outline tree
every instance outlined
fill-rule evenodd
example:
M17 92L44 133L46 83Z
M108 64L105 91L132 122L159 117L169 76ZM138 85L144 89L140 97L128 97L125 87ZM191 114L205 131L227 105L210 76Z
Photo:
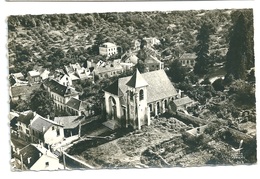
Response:
M138 62L134 67L134 72L136 68L138 69L140 73L144 73L146 71L146 67L143 61L139 59Z
M223 84L223 79L220 78L216 80L212 83L213 88L217 91L224 91L225 88Z
M29 106L32 111L34 111L40 115L44 117L45 117L49 116L54 117L55 108L54 107L54 103L48 91L40 88L34 91L33 92L30 97L30 99Z
M212 29L210 25L204 23L201 27L198 34L196 38L197 42L197 44L194 50L195 50L197 56L196 61L196 63L194 67L194 73L199 75L203 75L207 73L209 69L208 70L209 66L209 36L211 32L211 28Z
M253 24L251 22L252 18L251 16L251 20L247 19L242 11L236 11L233 15L233 25L229 35L229 48L226 57L227 62L226 63L226 69L228 74L233 74L235 79L246 79L246 70L250 69L254 64L253 46L253 42L252 38L253 34L253 30L252 28Z
M186 76L187 76L187 70L186 68L182 66L181 62L178 60L174 60L171 65L169 71L168 75L171 77L172 81L176 83L181 82L183 82L184 81Z

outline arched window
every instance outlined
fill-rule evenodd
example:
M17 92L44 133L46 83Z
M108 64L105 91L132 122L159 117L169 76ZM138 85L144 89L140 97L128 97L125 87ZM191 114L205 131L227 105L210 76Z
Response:
M144 99L144 91L141 89L139 93L139 99L140 101Z
M133 91L130 91L130 100L133 100L134 95Z

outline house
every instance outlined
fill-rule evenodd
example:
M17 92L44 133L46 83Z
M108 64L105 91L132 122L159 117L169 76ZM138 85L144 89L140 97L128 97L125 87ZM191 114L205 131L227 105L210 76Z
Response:
M19 137L24 140L27 141L31 141L30 130L29 126L31 121L33 120L36 114L34 112L30 111L23 113L21 113L17 119L17 127L18 137Z
M194 101L187 96L184 96L178 99L173 100L173 102L177 110L179 109L183 109L186 110L187 108L188 107L194 104Z
M182 65L183 66L190 67L194 67L195 65L195 61L197 57L195 53L184 53L179 59Z
M40 86L40 84L34 84L30 86L28 85L23 85L15 86L15 85L10 87L9 93L11 101L16 102L14 101L23 100L28 100L33 91L39 88Z
M70 76L66 74L57 72L57 74L56 72L53 79L57 81L59 83L65 86L72 86L72 80Z
M55 80L51 79L50 80L46 80L43 84L43 86L46 90L47 89L51 96L54 101L55 107L60 110L66 110L66 104L72 97L78 99L79 97L79 92L78 92L73 88L69 86L64 86L66 85L61 84Z
M28 82L30 84L39 83L41 80L40 73L38 71L32 70L31 72L30 70L27 74Z
M86 116L93 115L93 111L91 110L90 105L85 102L80 100L79 97L79 92L77 91L73 88L72 87L63 85L52 79L50 80L48 80L43 83L43 87L48 90L49 93L54 102L56 108L62 111L66 111L73 115L79 115L77 116L84 115Z
M146 70L149 71L159 70L164 68L164 63L159 60L158 59L157 57L150 55L148 55L144 62L145 66L146 66Z
M125 69L123 70L128 70L133 68L133 66L135 66L138 62L138 58L135 54L130 52L127 52L121 56L120 65Z
M86 68L82 67L77 63L73 64L70 64L66 66L66 65L64 66L65 72L71 79L72 81L79 80L83 80L87 79L92 78L92 74L90 70Z
M75 115L82 116L80 115L89 116L94 114L91 108L87 103L76 98L74 98L72 97L66 104L66 109L70 114Z
M18 128L17 123L17 119L19 116L20 115L16 112L12 112L11 110L11 113L10 111L8 116L10 121L10 126L11 130L17 130Z
M12 76L14 79L19 80L25 80L25 79L24 75L20 72L18 73L13 73L9 75Z
M156 45L160 44L160 40L157 39L153 37L148 37L150 38L143 38L147 43L147 47L154 47L152 46Z
M101 78L107 78L120 75L124 70L122 66L119 64L115 64L115 66L113 63L109 64L108 64L105 66L96 67L93 72Z
M23 170L21 171L28 170L32 170L36 171L45 170L57 170L65 168L59 163L59 159L56 155L52 154L49 150L45 148L40 145L34 144L30 144L25 147L19 150L19 148L15 154L14 153L14 158L15 162L13 162L15 166L12 166L16 169Z
M50 71L47 69L43 68L42 70L41 68L40 75L41 80L45 80L45 79L49 78Z
M81 136L80 135L81 125L85 118L84 116L63 116L61 117L55 117L54 120L57 123L63 125L64 132L64 136L67 137L69 137L77 135Z
M49 149L51 146L62 141L63 141L64 137L63 125L61 125L49 119L47 119L37 114L36 114L34 118L30 122L29 126L30 130L30 134L31 140L33 143L37 143L39 144L43 143L45 147Z
M178 93L167 76L164 70L159 70L145 73L141 74L137 69L133 76L130 76L118 79L108 87L104 89L105 103L107 121L104 125L109 125L113 124L118 127L131 127L135 129L140 129L142 125L150 125L150 115L158 115L165 112L169 101L172 101L178 97Z
M113 55L118 53L117 50L117 46L115 44L108 42L104 43L99 47L99 53L100 55L104 55L109 57Z

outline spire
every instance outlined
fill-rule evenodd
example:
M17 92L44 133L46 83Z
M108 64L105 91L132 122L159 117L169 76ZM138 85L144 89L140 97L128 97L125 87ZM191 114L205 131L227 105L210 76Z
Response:
M141 87L148 86L148 84L141 74L140 73L138 69L137 68L135 73L131 78L126 84L128 86L133 88L137 88Z

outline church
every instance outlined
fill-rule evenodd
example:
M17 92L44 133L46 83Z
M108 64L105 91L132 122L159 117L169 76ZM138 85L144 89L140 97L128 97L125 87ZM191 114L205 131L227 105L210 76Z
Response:
M131 127L134 129L141 129L141 126L146 125L150 125L150 116L158 115L164 113L166 110L169 102L179 98L179 95L166 74L164 70L159 70L145 73L141 74L137 69L136 72L131 76L120 78L118 79L104 90L106 115L107 121L103 124L112 129L120 127Z

